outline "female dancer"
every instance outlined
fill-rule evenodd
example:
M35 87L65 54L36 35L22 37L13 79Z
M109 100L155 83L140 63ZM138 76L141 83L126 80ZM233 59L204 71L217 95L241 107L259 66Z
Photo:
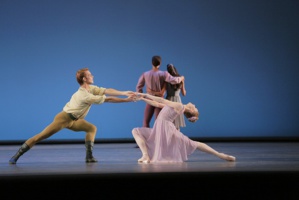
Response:
M184 104L177 102L173 102L163 98L143 93L137 93L137 100L142 100L147 103L162 109L158 117L155 121L153 128L144 127L134 128L132 131L133 136L142 153L142 157L137 161L142 163L157 162L183 162L188 160L188 156L192 154L197 149L204 152L212 154L226 161L235 161L235 157L217 151L205 144L201 142L194 141L190 139L178 130L176 128L173 121L178 115L183 114L191 122L195 122L198 120L199 112L193 103Z

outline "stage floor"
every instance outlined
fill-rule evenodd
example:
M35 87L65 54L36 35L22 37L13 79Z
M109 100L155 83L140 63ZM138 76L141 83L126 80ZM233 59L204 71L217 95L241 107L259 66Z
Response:
M155 163L141 164L136 161L142 156L139 148L136 148L136 143L95 144L94 149L94 156L98 159L99 163L85 163L85 148L84 144L37 144L20 158L16 165L10 165L8 161L15 153L21 145L0 145L0 176L16 176L50 174L82 174L131 173L144 173L179 172L241 172L252 171L256 172L273 171L279 172L288 171L299 171L299 143L286 142L227 142L223 143L217 142L205 143L217 150L234 156L237 158L236 162L228 162L220 159L214 156L197 150L190 156L188 161L183 163L165 163L159 164Z
M220 195L212 191L224 192L228 190L244 190L249 187L251 192L245 196L251 199L259 199L263 193L269 197L268 192L273 199L299 199L299 142L204 142L218 151L232 155L237 158L236 162L228 162L206 153L197 150L189 156L189 160L183 163L165 163L161 164L155 163L141 164L136 161L142 156L140 150L135 143L97 143L94 147L94 156L98 159L99 163L85 163L85 144L37 144L20 158L16 165L9 164L8 160L19 149L20 145L0 145L0 187L8 190L14 188L22 189L21 184L41 189L49 185L56 188L55 191L60 191L57 187L73 184L73 188L81 187L87 189L88 182L94 182L104 190L109 189L111 185L119 191L121 187L130 187L142 189L148 187L157 189L165 185L174 189L190 189L198 186L198 194L210 196ZM178 197L177 192L173 192L171 197ZM120 194L111 191L112 197ZM82 194L74 189L73 194ZM219 189L212 187L223 187Z

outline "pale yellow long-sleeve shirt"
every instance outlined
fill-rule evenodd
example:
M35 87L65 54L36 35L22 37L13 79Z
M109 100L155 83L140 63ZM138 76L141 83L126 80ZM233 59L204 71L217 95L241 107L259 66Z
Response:
M90 85L90 90L88 91L87 89L80 87L77 92L74 93L71 98L69 102L64 106L63 110L67 113L71 113L74 117L78 119L82 119L85 118L89 111L92 104L101 104L105 102L106 96L104 93L106 89L107 88L99 87L94 85Z

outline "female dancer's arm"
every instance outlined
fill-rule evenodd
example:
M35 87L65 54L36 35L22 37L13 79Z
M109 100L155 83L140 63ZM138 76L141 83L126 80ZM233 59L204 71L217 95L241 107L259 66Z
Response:
M183 96L186 96L186 92L185 85L184 81L182 81L181 92Z
M138 94L136 95L141 97L139 99L144 101L149 104L156 107L162 108L166 105L170 106L175 108L182 105L181 103L170 101L161 97L154 96L149 94L140 93L136 93Z
M165 104L157 102L153 100L148 98L140 97L139 100L142 100L147 103L155 107L162 108L166 105Z

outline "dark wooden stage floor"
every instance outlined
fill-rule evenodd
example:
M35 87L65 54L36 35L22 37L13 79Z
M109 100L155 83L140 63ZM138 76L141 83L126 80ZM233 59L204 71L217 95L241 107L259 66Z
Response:
M129 199L206 199L277 199L282 200L299 199L299 142L204 142L216 150L236 156L237 162L228 162L211 155L198 151L194 152L186 163L158 164L138 164L137 160L141 155L139 148L135 148L136 143L97 143L94 148L94 156L100 161L96 163L84 163L85 149L84 144L38 144L20 158L16 165L9 165L8 160L18 149L21 145L0 145L0 188L3 199L37 198L76 199L110 199L114 198Z

